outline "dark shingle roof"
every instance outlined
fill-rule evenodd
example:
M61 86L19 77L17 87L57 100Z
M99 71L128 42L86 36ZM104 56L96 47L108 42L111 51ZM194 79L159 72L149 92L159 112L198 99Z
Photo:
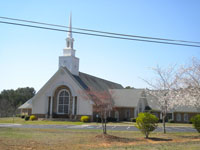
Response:
M99 91L102 91L110 89L123 89L122 85L112 82L96 77L80 72L79 71L79 76L73 75L73 76L77 82L81 85L83 89L88 89L88 88Z
M24 103L24 104L17 108L20 109L26 109L30 108L31 110L32 106L32 99L29 99L29 100Z
M111 89L113 90L109 90L112 94L113 99L116 107L137 107L139 101L141 97L141 95L144 90L142 89Z

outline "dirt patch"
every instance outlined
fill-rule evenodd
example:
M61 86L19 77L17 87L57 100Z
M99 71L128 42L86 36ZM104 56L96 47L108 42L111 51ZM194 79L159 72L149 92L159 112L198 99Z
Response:
M147 140L158 141L172 141L172 139L159 138L157 138L153 137L155 138L150 138Z
M94 145L86 145L91 148L91 147L95 148L99 147L103 147L107 148L115 146L132 146L141 145L156 144L173 143L185 143L193 141L195 142L198 141L200 142L200 138L196 137L191 138L193 139L187 138L188 139L180 138L169 138L165 137L161 138L152 137L147 139L142 137L138 138L127 138L119 137L111 135L105 135L101 134L94 137L101 142L98 143Z
M200 135L198 136L180 136L178 137L189 139L200 139Z
M101 135L97 135L95 138L99 139L103 140L102 139L108 142L121 142L125 143L139 141L136 139L130 138L118 137L113 135L105 134L99 134Z

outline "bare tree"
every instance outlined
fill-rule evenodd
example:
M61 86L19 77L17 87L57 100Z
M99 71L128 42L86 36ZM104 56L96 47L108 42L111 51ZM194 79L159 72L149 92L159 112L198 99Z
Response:
M103 134L107 134L107 119L109 112L111 112L114 106L114 102L112 98L113 98L112 95L113 95L111 91L98 91L91 89L87 90L85 90L81 92L82 97L89 98L90 98L91 101L92 99L93 105L93 110L96 114L100 115L102 125L103 133Z
M178 86L178 76L176 71L175 66L171 66L166 69L163 69L158 66L156 68L152 68L156 76L156 78L150 81L146 80L144 80L150 87L151 88L146 90L148 94L152 95L157 98L157 103L159 106L162 114L163 128L163 132L166 133L165 122L167 115L168 112L172 110L178 105L179 105L178 101L176 98Z

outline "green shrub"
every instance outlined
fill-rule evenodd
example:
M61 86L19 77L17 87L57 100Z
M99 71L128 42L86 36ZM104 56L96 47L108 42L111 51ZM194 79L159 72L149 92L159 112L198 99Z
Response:
M35 115L31 115L30 118L31 121L37 120L37 117Z
M149 113L139 113L138 117L136 119L136 126L144 135L145 133L146 138L148 138L149 134L157 128L159 119L156 116Z
M118 120L115 118L111 117L107 117L107 122L116 122ZM100 121L101 123L101 120Z
M82 122L89 122L90 120L89 116L82 116L80 120Z
M30 118L30 116L26 116L24 117L25 121L28 121Z
M200 115L195 115L197 116L192 117L191 121L195 129L200 133Z
M168 122L170 123L174 123L176 122L172 119L169 119Z
M21 118L24 119L25 117L25 115L21 115Z
M136 118L130 118L131 123L132 122L136 122Z

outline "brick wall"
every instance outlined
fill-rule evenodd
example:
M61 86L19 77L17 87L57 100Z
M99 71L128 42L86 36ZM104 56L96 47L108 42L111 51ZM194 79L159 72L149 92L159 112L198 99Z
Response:
M178 112L174 112L174 121L177 122L181 122L179 123L183 122L181 123L186 122L190 122L190 119L194 116L198 114L200 114L200 113L190 113ZM184 114L188 114L188 121L184 120ZM177 113L178 114L180 115L180 119L179 121L177 117L178 117Z

